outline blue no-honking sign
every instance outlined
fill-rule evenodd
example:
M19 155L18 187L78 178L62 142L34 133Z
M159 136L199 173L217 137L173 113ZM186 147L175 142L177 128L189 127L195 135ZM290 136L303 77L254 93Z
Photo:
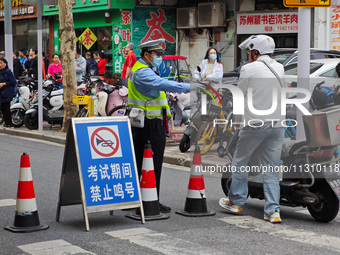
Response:
M117 118L112 117L109 121L108 118L86 118L86 122L82 119L78 120L74 119L74 128L79 157L83 186L87 207L128 202L139 201L139 186L137 173L135 164L131 133L127 118Z
M84 118L72 118L69 126L69 130L67 134L58 201L56 221L59 221L61 206L82 204L85 218L86 230L89 231L89 223L87 213L102 211L109 211L119 209L140 207L142 224L145 222L138 177L134 153L130 123L127 117L122 116L118 117Z

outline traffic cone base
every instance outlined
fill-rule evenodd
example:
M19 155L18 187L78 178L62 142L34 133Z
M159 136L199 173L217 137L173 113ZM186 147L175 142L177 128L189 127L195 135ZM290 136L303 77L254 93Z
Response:
M216 213L212 211L208 211L207 206L205 190L204 179L203 175L200 170L202 162L199 147L196 147L191 168L191 172L189 182L187 195L184 210L176 211L176 213L184 216L199 217L208 216L212 216L216 214Z
M5 229L14 232L18 232L25 233L48 229L50 227L47 225L41 225L39 220L38 211L35 211L30 213L24 214L24 215L17 212L16 212L13 226L6 226Z
M31 232L48 229L50 227L47 225L41 225L39 219L35 197L35 195L29 157L25 152L21 157L20 168L20 172L18 185L17 196L15 217L13 226L6 226L5 229L14 232Z
M142 167L142 177L140 182L140 186L142 201L144 212L144 217L146 221L167 219L171 216L161 213L159 209L159 205L156 184L153 161L151 145L149 141L145 145L144 151ZM141 215L140 208L137 208L136 212L131 214L126 215L126 217L137 220L141 220Z
M216 213L212 211L208 211L206 202L206 198L196 199L191 199L186 199L185 207L184 210L180 211L176 211L176 213L185 216L197 217L210 216L214 216Z
M157 200L157 203L154 203L154 201L143 201L143 208L147 208L147 210L144 210L144 216L146 221L157 220L168 219L170 216L166 214L161 213L159 210L159 205ZM141 220L140 208L137 208L136 212L126 215L126 217L137 220Z

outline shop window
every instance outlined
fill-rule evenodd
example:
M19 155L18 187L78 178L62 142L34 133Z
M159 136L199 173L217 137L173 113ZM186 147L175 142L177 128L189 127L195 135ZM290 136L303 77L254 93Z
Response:
M104 77L109 78L113 77L112 48L112 26L106 27L97 27L81 28L75 29L76 36L78 39L77 44L77 48L81 50L81 54L84 58L86 52L89 51L93 54L95 51L104 53L104 57L107 61ZM83 33L86 31L85 35Z
M28 50L32 48L38 48L37 41L37 19L28 19L26 20L12 20L13 46L13 50L19 50L24 49ZM49 39L49 35L48 20L43 18L42 23L42 37L43 41L42 46L43 51L47 53L48 51Z

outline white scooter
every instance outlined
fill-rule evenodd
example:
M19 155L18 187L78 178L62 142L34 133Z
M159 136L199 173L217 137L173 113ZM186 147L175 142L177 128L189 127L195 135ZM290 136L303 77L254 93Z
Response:
M20 86L18 90L19 100L19 101L13 104L10 108L11 112L11 116L12 122L14 127L21 127L24 123L25 112L30 108L29 101L31 94L29 87L25 86Z
M54 84L54 82L50 80L46 80L43 84L42 96L43 100L43 120L48 122L51 126L51 128L53 124L62 124L63 120L63 89L58 89L59 85ZM32 97L31 108L25 113L24 122L25 126L29 129L38 129L38 96L37 92L33 98Z

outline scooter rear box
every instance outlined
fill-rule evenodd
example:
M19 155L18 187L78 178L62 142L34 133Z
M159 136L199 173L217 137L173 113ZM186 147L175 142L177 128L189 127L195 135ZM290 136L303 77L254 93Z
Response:
M304 126L307 142L311 146L331 146L340 144L340 106L338 105L312 112L311 115L304 115L303 118Z

